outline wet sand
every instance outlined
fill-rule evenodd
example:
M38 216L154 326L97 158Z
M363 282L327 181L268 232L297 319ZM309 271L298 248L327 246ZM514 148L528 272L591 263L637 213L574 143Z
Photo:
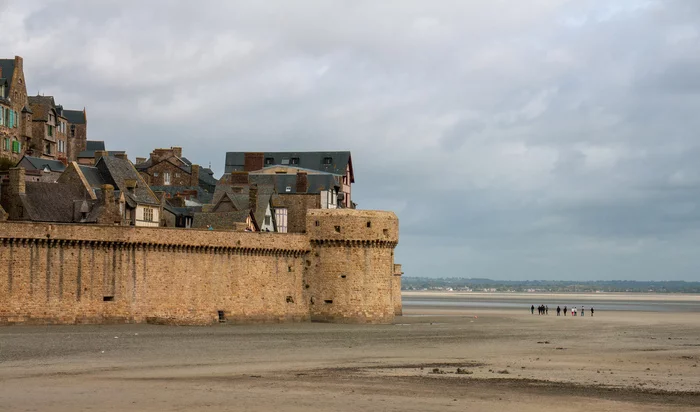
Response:
M12 327L0 327L0 410L5 411L226 411L230 410L341 411L373 410L390 411L441 411L445 410L498 411L698 411L700 403L700 315L692 313L611 312L579 318L531 315L518 310L477 310L411 307L392 325L291 324L202 327L180 327L143 325Z

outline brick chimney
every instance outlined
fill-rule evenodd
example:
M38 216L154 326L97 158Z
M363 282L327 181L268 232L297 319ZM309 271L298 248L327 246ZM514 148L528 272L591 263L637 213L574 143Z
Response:
M143 163L145 163L147 159L143 157L137 157L135 158L136 162L136 165Z
M9 168L9 192L14 195L20 194L24 194L26 191L26 180L25 182L26 174L25 169L21 167Z
M245 152L244 155L244 171L255 171L263 169L264 165L264 153L258 152Z
M182 158L182 147L171 147L171 148L173 155L179 158Z
M190 186L198 186L199 184L199 178L200 166L195 164L192 164L191 169L191 173Z
M112 185L108 184L103 184L102 186L101 184L102 198L101 200L103 205L108 206L114 205L115 201L114 194L114 188Z
M307 193L308 189L308 177L306 172L298 172L296 176L296 192L299 193Z
M249 208L252 210L256 210L257 208L258 189L257 184L251 184L249 190Z
M248 171L243 171L245 172L231 172L230 179L230 183L232 186L235 185L248 185L249 181Z
M15 56L15 70L16 72L21 71L23 71L23 58L19 56Z
M133 192L137 185L137 180L135 179L124 179L124 183L126 188L129 193L133 193Z
M94 156L95 164L101 157L105 157L108 156L108 152L106 151L105 151L98 150L94 152Z
M114 156L116 158L124 160L128 160L128 157L126 153L115 153Z

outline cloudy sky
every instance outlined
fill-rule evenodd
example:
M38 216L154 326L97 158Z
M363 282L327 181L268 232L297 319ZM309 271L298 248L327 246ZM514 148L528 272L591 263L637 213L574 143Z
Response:
M591 0L291 1L66 1L0 0L0 53L2 57L23 56L29 94L53 95L64 107L88 110L89 138L107 141L108 148L126 150L131 157L147 155L154 147L183 146L187 158L223 173L225 151L352 150L356 177L353 196L361 208L395 210L401 221L401 241L396 257L410 276L456 276L510 279L632 279L700 280L700 2L693 0Z

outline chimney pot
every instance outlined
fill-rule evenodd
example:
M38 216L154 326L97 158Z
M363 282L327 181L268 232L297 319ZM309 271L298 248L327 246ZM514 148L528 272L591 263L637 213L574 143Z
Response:
M24 168L21 167L9 168L9 182L10 192L14 194L24 194L26 191L26 173Z

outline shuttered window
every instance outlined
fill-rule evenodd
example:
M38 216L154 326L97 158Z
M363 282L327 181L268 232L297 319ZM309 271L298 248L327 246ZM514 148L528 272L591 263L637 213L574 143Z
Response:
M21 143L18 141L13 141L12 144L12 152L15 153L20 153L21 149Z
M18 125L18 116L17 112L14 112L14 118L13 127L15 127L15 129Z

